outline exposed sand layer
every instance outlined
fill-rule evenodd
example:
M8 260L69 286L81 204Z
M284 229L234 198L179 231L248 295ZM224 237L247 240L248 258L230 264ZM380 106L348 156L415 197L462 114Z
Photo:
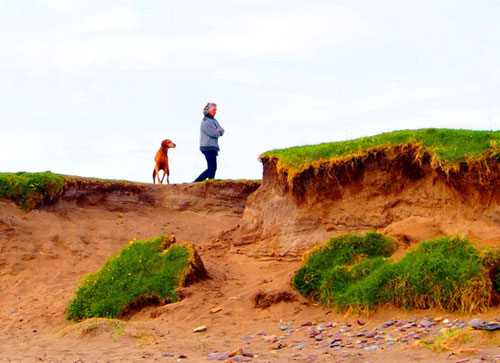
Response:
M356 316L343 316L314 305L297 294L291 287L291 277L300 265L297 252L278 257L279 253L288 251L286 235L292 233L298 251L314 242L323 242L326 235L377 227L394 234L402 233L416 239L451 231L455 225L475 233L483 244L498 245L499 228L498 191L494 193L487 206L465 213L469 205L452 192L426 178L419 179L412 184L405 182L397 197L369 195L363 189L367 181L342 191L342 198L296 204L290 197L275 192L266 178L269 168L265 172L263 189L251 194L260 184L249 182L230 182L160 186L128 183L106 184L84 180L77 181L67 189L58 204L25 213L9 200L0 202L0 361L23 362L119 362L176 361L181 354L193 362L206 361L209 353L242 350L255 354L254 361L351 361L355 362L418 361L449 361L448 351L436 353L413 342L382 345L378 350L317 348L322 344L308 337L303 323L321 324L334 323L336 331L348 323L347 332L359 329ZM90 320L75 324L65 320L65 310L80 280L88 273L97 270L110 255L118 251L132 240L157 236L163 233L175 233L178 242L189 242L195 245L211 278L185 288L181 302L164 306L146 307L126 320ZM371 331L387 321L440 316L467 321L472 317L437 311L404 311L385 308L362 320L367 323L362 327ZM499 333L490 333L458 347L452 347L452 361L467 358L494 357L500 353ZM246 255L249 239L241 239L240 225L247 224L249 215L257 216L259 208L262 213L260 234L249 246L260 246ZM260 292L291 297L290 302L280 302L263 309L254 307L254 296ZM368 179L380 189L385 182L392 191L401 180L384 179L383 173L372 170ZM285 337L286 346L276 350L276 343L266 342L258 332ZM488 321L500 317L500 310L496 308L478 317ZM208 329L194 334L193 329L204 324ZM426 195L424 207L418 207L415 202ZM302 339L308 341L303 349L296 348ZM311 241L304 244L305 236L312 233ZM289 323L291 327L285 332L279 328ZM311 212L311 223L306 219L306 210ZM261 200L266 192L269 206ZM315 227L321 227L321 232L313 233ZM244 210L250 194L250 205Z
M408 146L391 150L392 155L382 152L364 155L362 160L355 158L334 164L326 162L312 166L292 176L288 175L288 170L279 170L276 159L263 158L264 173L262 187L250 196L236 238L236 243L241 245L245 252L257 256L280 256L288 258L300 258L305 250L335 235L350 233L363 233L369 230L375 230L395 237L399 243L400 252L420 241L443 235L462 234L482 246L500 247L500 171L498 161L463 167L460 171L448 172L430 165L430 158L416 158L416 150Z

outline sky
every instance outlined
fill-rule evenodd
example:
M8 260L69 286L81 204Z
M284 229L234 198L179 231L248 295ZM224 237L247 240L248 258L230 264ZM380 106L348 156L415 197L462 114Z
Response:
M500 21L500 2L496 0L422 0L418 1L378 0L341 1L337 0L163 0L0 0L0 172L49 171L62 174L152 183L153 160L162 140L169 138L178 145L169 151L170 183L192 182L207 166L199 147L199 131L203 108L208 101L218 104L217 119L226 132L219 142L217 179L261 179L263 169L257 157L267 150L351 139L396 130L434 127L491 130L500 130Z

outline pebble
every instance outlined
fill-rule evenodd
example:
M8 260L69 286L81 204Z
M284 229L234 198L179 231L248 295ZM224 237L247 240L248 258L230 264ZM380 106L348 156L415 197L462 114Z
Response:
M278 339L276 335L272 335L268 336L264 336L263 339L264 341L272 343L276 342Z
M464 363L469 362L469 359L464 359L456 361L456 363Z
M305 343L302 343L300 344L295 347L297 350L301 350L305 347Z
M220 361L229 359L229 355L226 353L209 353L207 359L208 360L218 360Z
M310 321L304 323L300 326L306 327L304 326L311 326L312 324L312 322Z
M246 359L241 355L237 355L233 357L230 359L233 361L239 362L242 362Z
M410 340L407 338L402 338L401 337L400 342L407 342Z
M324 338L323 334L319 334L314 337L316 341L322 341Z
M357 322L357 324L361 325L361 326L366 324L365 321L358 319Z
M483 322L483 320L478 318L473 318L475 319L470 320L468 324L469 326L476 327L482 324Z
M444 324L448 324L450 322L449 319L445 319L441 322Z
M280 326L279 329L283 331L288 329L288 326Z
M257 335L262 336L264 336L268 334L264 331L261 331L257 333Z
M198 332L202 332L207 331L208 327L207 329L207 326L200 326L196 328L192 331L196 333Z
M426 328L430 327L432 326L432 322L429 321L424 319L425 320L422 320L419 324L419 326Z
M317 332L315 328L316 327L309 327L306 332L311 338L314 337L319 334L318 330Z
M216 307L210 310L211 315L212 314L214 314L222 310L222 308L220 307Z
M389 327L395 324L395 323L396 322L391 320L383 324L383 327Z
M391 341L390 341L386 343L387 346L391 346L395 344L395 342Z
M165 357L173 357L176 355L169 353L163 353L162 356Z
M364 336L367 338L373 338L377 335L376 332L371 332L367 334Z
M365 347L364 350L367 351L374 351L378 349L379 348L375 346L371 346L369 347Z

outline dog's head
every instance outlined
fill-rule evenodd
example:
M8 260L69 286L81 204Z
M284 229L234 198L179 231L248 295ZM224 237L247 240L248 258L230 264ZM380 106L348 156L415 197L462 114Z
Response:
M166 150L170 148L175 148L176 146L175 142L174 144L170 139L164 139L161 144L161 148L164 150Z

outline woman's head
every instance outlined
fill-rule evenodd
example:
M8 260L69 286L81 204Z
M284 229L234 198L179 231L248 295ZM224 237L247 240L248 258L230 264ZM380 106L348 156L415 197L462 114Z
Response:
M203 114L206 116L208 115L215 116L215 114L217 110L217 105L214 103L207 103L203 110Z

